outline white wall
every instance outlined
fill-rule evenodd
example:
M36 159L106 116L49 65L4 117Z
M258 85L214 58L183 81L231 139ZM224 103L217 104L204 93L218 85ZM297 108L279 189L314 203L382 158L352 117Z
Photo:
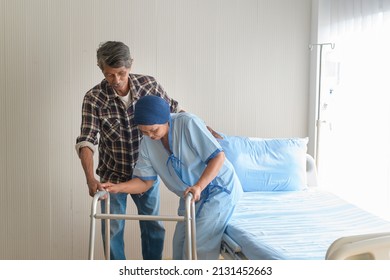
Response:
M117 0L113 1L81 0L0 0L0 157L0 200L1 219L0 234L0 259L86 259L88 254L89 212L91 199L88 195L83 172L74 148L75 140L79 132L82 99L85 92L103 78L95 62L96 48L101 41L119 40L129 44L134 60L133 72L155 75L171 96L177 99L186 110L199 115L213 128L228 134L264 137L308 137L309 71L309 55L311 8L311 0ZM137 222L127 222L126 251L129 259L141 258ZM176 198L163 189L162 214L176 214ZM168 224L167 242L164 257L168 258L172 255L170 241L174 224ZM97 243L97 258L102 258L99 233Z

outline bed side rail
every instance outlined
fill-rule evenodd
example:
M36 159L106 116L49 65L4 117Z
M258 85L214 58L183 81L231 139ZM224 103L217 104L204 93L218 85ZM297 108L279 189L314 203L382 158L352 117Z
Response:
M240 245L239 245L225 233L224 232L221 244L221 255L225 258L223 259L234 260L247 260L246 256L243 254Z

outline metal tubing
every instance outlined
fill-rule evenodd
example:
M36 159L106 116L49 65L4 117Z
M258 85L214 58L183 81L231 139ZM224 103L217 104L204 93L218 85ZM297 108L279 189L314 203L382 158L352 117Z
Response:
M186 241L186 245L185 243L187 255L189 259L192 259L192 255L193 257L191 242L193 237L192 235L190 217L191 219L191 214L190 205L192 198L192 193L190 193L186 196L185 201L185 216L184 216L186 224L185 223L186 234L187 238L185 239Z
M92 260L93 260L94 253L95 235L96 215L97 204L100 197L101 197L108 192L104 191L98 191L93 198L91 209L90 222L90 228L89 247L89 259Z
M106 219L105 226L105 258L106 260L110 260L110 223L110 219ZM107 197L105 201L106 214L109 215L110 213L110 196L109 192L106 192Z
M163 221L185 221L185 217L175 216L168 216L148 215L139 215L119 214L97 214L94 216L98 219L107 219L109 218L117 220L135 220L152 221L156 220Z
M191 239L192 249L192 260L197 260L197 253L196 234L196 227L195 212L196 214L195 208L195 204L193 203L191 203L190 208L191 215L190 219L192 235L192 241Z

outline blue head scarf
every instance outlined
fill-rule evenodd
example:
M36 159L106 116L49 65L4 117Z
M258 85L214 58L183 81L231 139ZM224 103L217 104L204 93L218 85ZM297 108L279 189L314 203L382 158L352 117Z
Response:
M138 125L145 125L164 124L168 122L170 118L170 108L167 102L163 98L156 96L149 95L143 97L138 100L135 106L134 117L134 122Z

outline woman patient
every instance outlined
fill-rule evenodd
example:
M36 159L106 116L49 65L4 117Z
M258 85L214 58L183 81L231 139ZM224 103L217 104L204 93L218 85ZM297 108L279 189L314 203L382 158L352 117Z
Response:
M198 259L218 259L222 237L224 231L231 216L236 203L242 191L242 187L231 163L227 160L218 141L214 138L202 120L189 113L170 114L169 106L164 99L156 96L145 96L135 104L134 121L144 136L140 146L139 157L133 173L133 179L121 184L104 183L103 187L110 193L122 192L132 194L141 194L151 188L158 175L167 187L180 198L179 202L178 215L184 215L184 198L188 191L192 193L195 201L197 234L196 238ZM188 259L185 250L185 222L177 222L173 239L173 260Z

